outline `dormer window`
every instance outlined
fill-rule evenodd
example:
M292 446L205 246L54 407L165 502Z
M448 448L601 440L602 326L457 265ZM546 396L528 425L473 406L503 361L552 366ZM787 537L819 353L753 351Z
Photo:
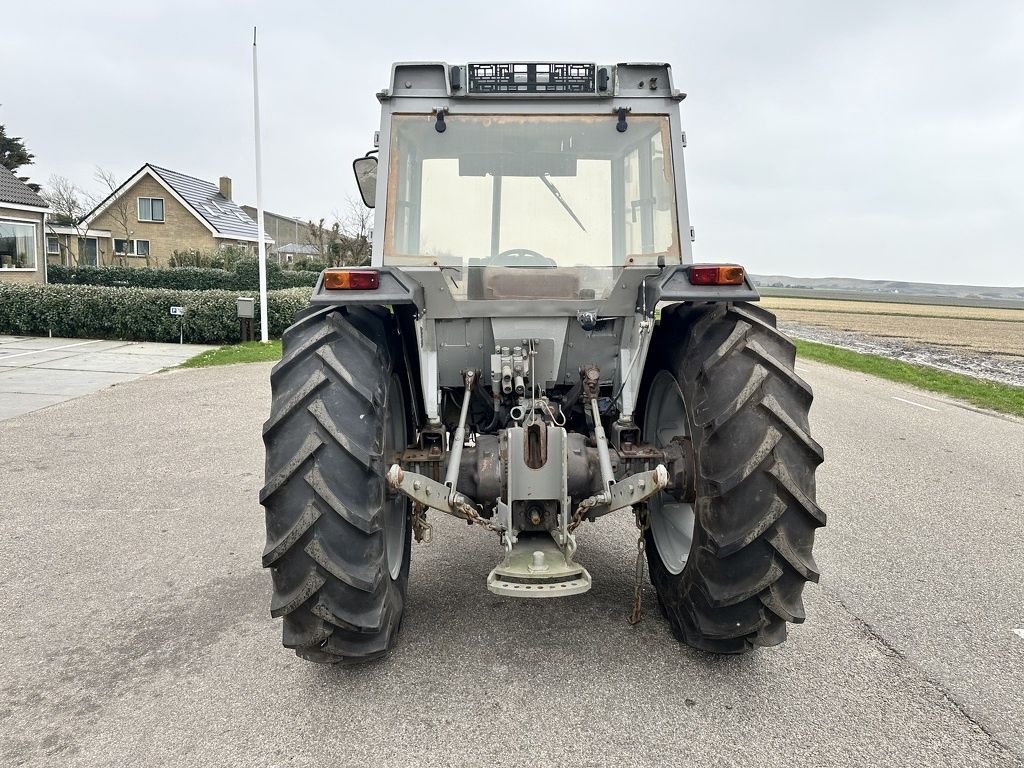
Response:
M138 220L141 222L165 222L164 205L164 198L138 197Z

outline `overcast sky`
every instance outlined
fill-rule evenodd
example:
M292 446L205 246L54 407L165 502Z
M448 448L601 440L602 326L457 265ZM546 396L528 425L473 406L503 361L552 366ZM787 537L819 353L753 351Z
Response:
M0 18L0 120L36 154L35 164L21 170L40 183L59 173L88 188L97 164L125 177L147 161L211 180L231 175L237 201L255 203L252 136L251 27L259 25L265 208L307 220L345 210L345 197L355 193L349 162L369 149L380 118L374 93L386 86L392 60L498 60L669 61L678 87L690 96L682 103L691 218L697 233L694 256L700 261L737 261L755 273L899 279L1024 286L1024 3L1015 0L984 2L794 2L610 2L479 3L132 1L128 2L5 2Z

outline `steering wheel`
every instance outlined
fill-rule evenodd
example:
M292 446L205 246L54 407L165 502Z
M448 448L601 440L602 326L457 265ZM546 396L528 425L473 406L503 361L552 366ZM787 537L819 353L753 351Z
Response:
M552 259L530 249L524 248L513 248L501 252L496 255L488 257L482 261L498 266L515 267L556 267L557 263Z

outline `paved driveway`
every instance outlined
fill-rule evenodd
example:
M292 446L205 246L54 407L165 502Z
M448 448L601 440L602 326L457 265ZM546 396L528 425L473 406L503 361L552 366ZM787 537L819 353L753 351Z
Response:
M201 345L55 338L0 336L0 420L30 412L174 366L211 347Z

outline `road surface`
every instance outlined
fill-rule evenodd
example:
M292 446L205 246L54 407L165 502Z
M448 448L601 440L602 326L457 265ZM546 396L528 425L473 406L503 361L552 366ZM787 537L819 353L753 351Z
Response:
M792 630L787 644L742 657L714 657L676 645L646 590L647 617L635 628L627 623L635 542L631 520L608 520L581 528L579 556L595 577L591 593L559 600L516 601L488 594L483 580L499 554L491 537L456 520L435 518L434 544L415 546L407 614L396 652L383 662L360 668L326 668L304 663L280 647L280 624L269 616L270 577L258 567L265 536L257 496L264 468L259 428L269 409L268 364L163 373L0 423L0 526L0 765L79 766L477 765L996 766L1020 765L1024 750L1024 422L972 410L858 373L801 363L817 394L811 420L828 460L819 472L819 500L830 516L816 551L823 582L806 590L807 623Z

